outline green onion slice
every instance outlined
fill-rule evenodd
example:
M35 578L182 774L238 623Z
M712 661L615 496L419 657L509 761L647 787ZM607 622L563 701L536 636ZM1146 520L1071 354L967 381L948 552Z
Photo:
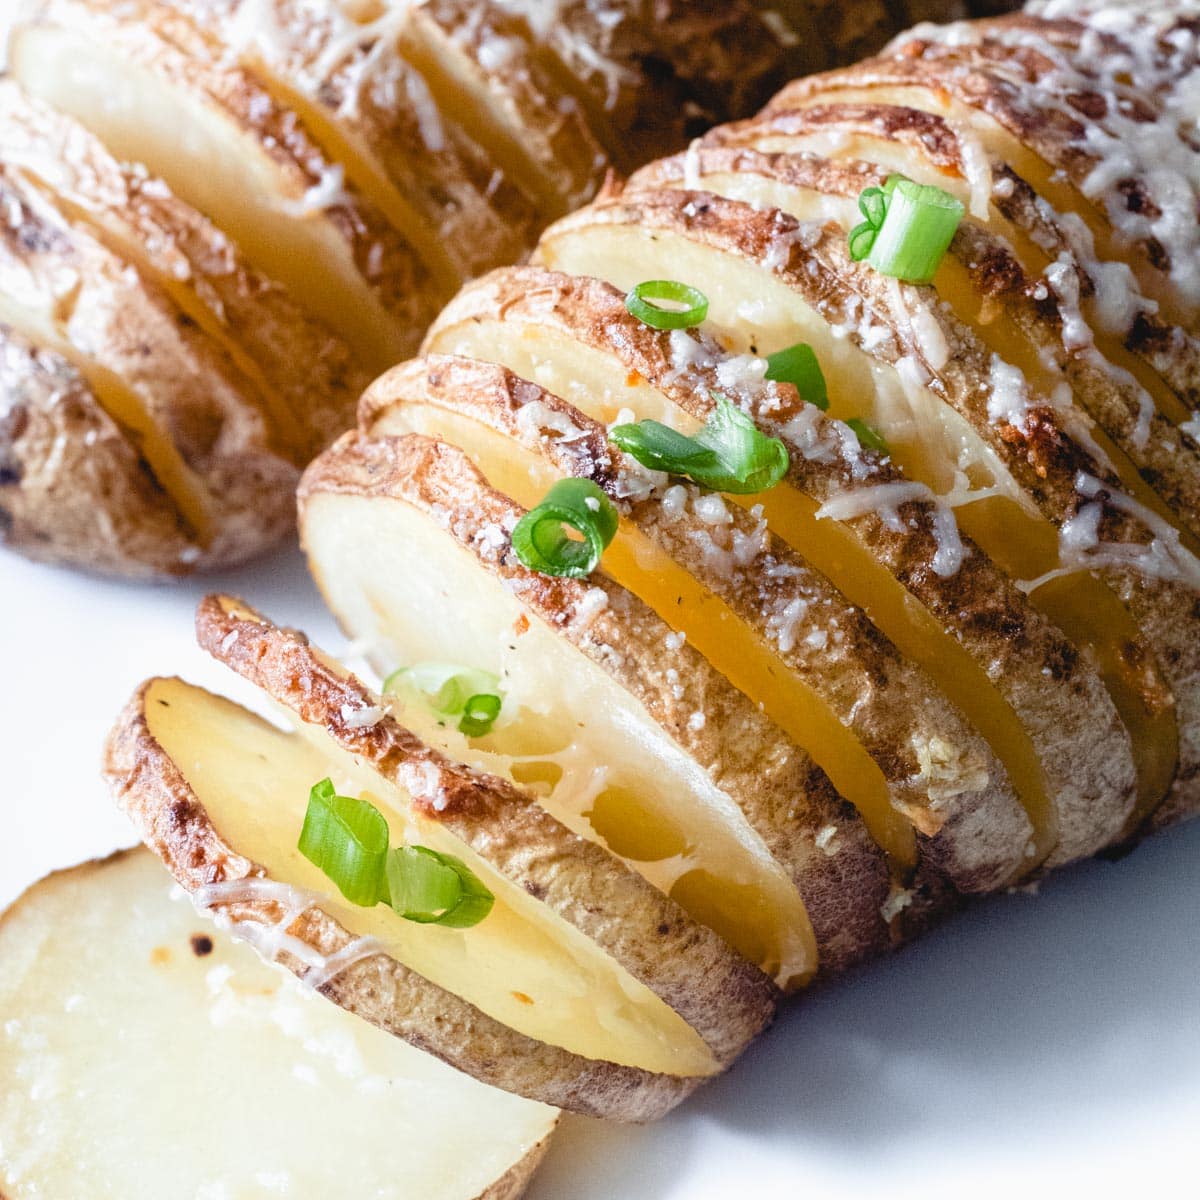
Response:
M902 176L892 175L882 188L868 188L859 196L859 206L865 220L851 231L849 238L850 256L855 261L868 260L870 265L882 274L916 284L926 284L932 281L965 213L963 204L947 192L937 187L919 184Z
M626 309L635 317L650 327L661 330L683 329L697 326L706 319L709 303L707 297L698 289L675 280L653 280L637 284L626 296ZM662 307L661 301L667 302L670 307Z
M461 717L457 727L469 736L481 736L488 732L501 711L500 678L489 672L450 664L430 662L398 669L387 677L382 688L385 693L418 699L439 715Z
M797 343L768 356L765 377L769 381L789 383L795 386L802 399L824 411L828 409L828 397L826 381L816 355L811 346L805 343Z
M420 846L406 846L391 851L388 857L387 874L391 906L401 916L419 923L433 923L452 928L467 928L479 923L489 914L494 904L494 896L459 858Z
M883 453L888 452L888 444L882 435L860 418L850 418L845 423L855 434L862 446Z
M499 695L492 693L480 693L470 697L466 702L458 727L460 731L471 737L481 737L489 732L501 710L501 700Z
M337 795L332 781L328 777L312 787L298 845L300 852L331 879L345 898L356 905L371 907L377 903L385 886L385 874L389 832L386 820L374 806L362 800Z
M617 510L607 495L591 479L571 478L556 482L541 503L525 514L513 529L512 544L519 561L529 569L547 576L577 578L586 577L596 568L603 553L615 535L618 525ZM578 540L569 536L567 528L580 535Z
M462 860L421 846L406 846L388 851L388 824L381 812L367 801L338 795L328 777L312 787L298 849L333 881L343 896L352 903L365 908L386 902L403 918L420 923L434 923L453 928L467 928L481 922L489 913L494 903L493 895Z
M654 420L615 426L610 432L610 439L620 449L648 468L685 476L712 490L735 494L751 494L767 490L779 482L787 471L790 460L784 443L762 433L748 416L722 394L713 392L716 406L702 430L693 437L688 437Z

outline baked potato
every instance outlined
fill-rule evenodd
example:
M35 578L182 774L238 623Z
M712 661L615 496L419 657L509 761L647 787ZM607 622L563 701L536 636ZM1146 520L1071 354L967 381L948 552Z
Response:
M1182 163L1193 154L1180 125L1184 69L1168 29L1016 17L916 33L875 61L791 85L757 119L714 130L684 153L609 182L595 203L557 222L540 239L531 267L501 269L469 285L437 317L424 343L425 358L390 371L364 397L358 427L307 470L300 489L302 540L329 604L384 673L432 654L502 672L519 651L510 630L536 629L537 688L517 689L528 712L509 733L516 740L545 719L525 696L549 696L548 711L624 730L629 718L590 698L579 649L638 701L637 719L672 741L629 777L639 805L659 810L668 752L685 751L708 775L677 792L675 826L695 853L716 781L785 867L805 905L821 909L824 881L798 870L723 766L744 761L724 682L761 711L760 742L812 763L852 806L883 853L892 885L879 909L895 942L954 906L955 897L1008 885L1123 843L1197 807L1197 448L1189 428L1196 312L1183 308L1187 268L1131 238L1120 257L1116 237L1095 232L1106 211L1039 190L1071 156L1052 129L1030 132L1020 154L980 132L993 119L984 82L1003 93L1011 117L1011 55L1039 84L1037 113L1056 110L1052 88L1090 70L1082 58L1097 37L1110 53L1124 48L1109 70L1145 62L1155 136ZM727 497L648 471L608 441L606 427L640 419L694 435L727 399L781 440L791 456L786 476L761 495ZM967 213L929 286L890 278L852 258L848 238L862 193L900 172L956 194ZM597 572L577 583L531 577L514 549L512 528L553 484L566 476L586 478L607 493L620 521ZM679 280L703 293L700 328L653 329L630 304L631 288L647 279ZM813 349L828 387L827 413L789 384L770 381L768 357L800 341ZM679 844L663 842L636 851L589 792L583 814L612 849L639 865ZM719 903L658 876L678 902L738 944ZM620 615L618 629L602 629L596 646L578 627L590 609ZM1199 189L1182 168L1167 182L1139 167L1164 205L1171 186ZM1117 327L1111 293L1119 284L1132 297L1128 328ZM820 970L843 966L812 920ZM482 755L445 736L445 751L482 765ZM964 60L954 87L938 92L937 74ZM1197 226L1194 207L1178 240L1186 247ZM933 110L956 99L952 120Z
M36 321L11 274L0 296L3 324L36 353L68 361L113 426L129 442L117 483L112 455L91 471L5 482L5 540L28 553L101 571L151 578L228 565L257 555L287 533L295 472L351 422L354 401L370 378L413 351L430 319L465 279L526 253L542 226L595 192L617 147L626 166L681 143L678 122L663 121L653 142L654 114L673 110L697 124L692 97L707 96L714 117L748 111L779 77L782 47L749 5L648 7L629 1L601 22L587 5L569 6L548 26L538 5L462 5L449 0L400 7L223 0L146 0L115 6L96 0L32 0L4 14L5 67L0 108L4 174L71 225L73 239L102 246L107 270L150 290L196 361L185 370L154 338L136 379L128 362L95 361ZM205 406L206 437L222 446L219 465L194 444L195 408ZM27 426L17 391L5 391L6 427ZM81 520L89 504L108 512L139 496L117 520ZM133 321L94 310L87 320L127 329ZM29 453L29 440L2 448L7 459ZM18 212L12 207L11 235L22 238ZM25 362L19 343L9 359Z
M303 636L277 629L239 602L215 595L202 603L196 622L201 645L272 698L290 730L175 678L150 680L139 689L109 738L104 769L118 802L147 842L201 907L218 910L238 931L346 1009L486 1082L561 1107L622 1120L644 1120L661 1114L730 1062L772 1016L777 990L767 977L605 850L576 835L510 783L452 763L397 722L380 698L310 647ZM465 930L402 919L389 908L351 905L298 847L309 790L324 777L381 807L396 845L418 845L465 863L495 899L483 922Z
M0 1195L121 1196L128 1200L226 1193L255 1185L264 1194L282 1189L305 1196L397 1195L396 1184L431 1200L517 1200L542 1157L558 1118L554 1109L492 1089L346 1014L259 957L173 892L170 878L151 854L140 849L57 873L34 885L0 919L0 1067L6 1083L0 1102Z

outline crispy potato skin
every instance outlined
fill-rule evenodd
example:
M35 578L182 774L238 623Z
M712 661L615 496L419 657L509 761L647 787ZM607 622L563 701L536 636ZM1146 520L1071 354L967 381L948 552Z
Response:
M0 326L0 541L32 558L53 563L79 563L80 548L86 548L82 564L97 572L150 579L186 573L189 557L199 549L124 433L100 406L84 380L59 356L31 345L12 330Z

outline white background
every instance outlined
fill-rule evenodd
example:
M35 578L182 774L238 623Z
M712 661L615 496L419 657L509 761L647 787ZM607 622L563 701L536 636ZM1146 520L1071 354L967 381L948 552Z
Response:
M989 901L904 952L795 1003L732 1071L655 1127L623 1128L568 1118L529 1200L750 1200L773 1192L781 1197L1022 1197L1200 1197L1200 822L1154 841L1120 863L1088 863L1043 884L1038 897L1018 894ZM96 774L100 747L109 722L143 676L176 673L236 696L238 683L191 644L191 611L208 586L232 589L281 622L300 626L335 654L344 647L293 552L227 578L169 588L145 588L88 579L0 554L0 780L0 903L46 872L132 841L125 819L114 811Z

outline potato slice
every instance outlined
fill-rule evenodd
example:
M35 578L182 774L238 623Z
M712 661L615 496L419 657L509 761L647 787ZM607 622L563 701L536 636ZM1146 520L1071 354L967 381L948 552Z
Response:
M141 163L234 240L258 270L281 282L353 346L368 370L377 371L405 356L444 294L420 255L320 149L299 120L176 13L138 1L114 8L97 0L47 0L39 21L16 28L10 40L9 65L13 77L35 96L86 125L120 159Z
M489 146L501 169L537 200L546 216L559 215L590 199L603 177L608 161L577 105L570 97L563 98L530 52L527 36L519 24L506 17L500 6L486 7L464 0L430 0L414 8L397 33L402 54L420 70L440 108L480 143Z
M1066 390L1105 431L1091 433L1108 455L1123 454L1145 481L1143 499L1156 494L1170 511L1171 519L1195 533L1200 531L1200 451L1157 407L1155 399L1137 382L1105 360L1076 328L1079 311L1027 277L1007 244L968 219L961 227L933 282L935 291L993 354L1022 373L1033 392L1053 403ZM864 188L883 185L889 173L862 162L838 164L810 155L766 155L744 150L697 150L689 155L662 160L633 175L630 188L659 187L710 191L760 207L776 208L801 221L835 221L848 232L862 220L856 201ZM1188 411L1176 403L1173 420L1187 420Z
M987 553L1017 578L1053 584L1053 605L1110 650L1133 683L1145 687L1144 707L1153 715L1174 708L1180 745L1176 785L1189 790L1200 749L1200 703L1193 663L1200 651L1180 615L1192 611L1200 570L1186 538L1162 516L1162 504L1097 446L1087 419L1072 407L1056 408L1032 394L1023 377L988 355L971 332L943 308L930 303L928 291L899 284L848 261L844 235L838 227L798 223L779 212L759 212L744 204L707 195L699 202L680 192L643 192L569 218L548 232L539 255L547 262L580 272L597 271L624 285L664 270L711 281L709 320L733 348L769 350L800 337L812 342L835 383L832 393L873 408L859 411L887 437L892 456L910 474L943 495L954 488L965 468L973 489L986 488L987 499L958 510L958 520ZM1132 814L1124 793L1111 793L1104 815L1090 798L1078 830L1093 851L1116 837ZM1074 856L1070 837L1049 861ZM1143 673L1153 662L1169 693ZM751 312L743 303L752 294L761 308ZM1121 600L1128 618L1105 591ZM833 337L831 325L850 336Z
M10 329L0 325L0 541L44 562L83 562L94 571L143 578L184 573L198 546L126 433L111 418L82 377L60 355L36 347Z
M346 175L428 258L442 285L476 275L498 262L518 259L527 252L545 220L530 197L506 177L494 159L435 102L425 78L399 51L399 29L411 18L407 5L305 3L300 0L276 0L248 5L239 0L170 0L170 6L203 28L264 85L284 108L293 108L332 161L343 163Z
M786 986L809 978L818 967L812 921L820 920L821 953L831 968L856 960L887 941L879 910L887 895L887 875L869 842L813 763L654 612L602 574L583 581L549 579L525 570L508 551L508 533L524 510L488 487L461 450L420 437L370 439L348 435L309 469L301 488L302 537L314 576L340 622L367 645L381 670L429 659L464 663L500 675L515 728L495 734L500 752L520 764L518 777L559 784L542 802L580 834L599 839ZM794 879L804 877L813 915L807 913Z
M53 351L85 379L96 400L130 438L187 529L190 539L183 565L213 566L241 561L274 544L293 524L288 497L296 469L276 448L252 388L215 345L148 280L54 208L48 196L9 167L0 170L0 194L8 219L0 233L0 320L36 347ZM89 546L77 545L75 562L89 566Z
M279 631L237 601L213 596L199 608L201 644L275 698L292 728L285 731L240 707L176 680L152 680L140 689L110 738L105 768L119 802L183 885L206 906L220 908L266 953L300 973L318 965L311 982L344 1007L492 1084L591 1114L638 1120L660 1115L732 1059L771 1016L775 992L769 980L604 851L573 836L512 786L449 763L386 715L377 698L313 651L302 636ZM372 800L390 821L393 845L413 841L462 857L497 897L487 920L467 931L405 922L385 907L360 909L342 901L327 878L295 849L310 786L328 775L346 792Z
M0 81L0 106L6 163L53 194L55 205L73 220L85 224L117 256L131 263L226 353L254 389L271 427L301 466L344 430L356 400L369 379L342 340L310 316L281 285L257 273L227 238L147 172L118 162L82 126L39 103L10 81Z
M1064 812L1093 838L1090 813L1096 794L1127 796L1133 777L1128 742L1099 678L984 555L967 548L956 569L940 575L931 565L950 548L944 516L931 495L913 490L903 476L797 398L793 389L762 383L762 363L730 356L710 337L653 331L627 313L622 293L597 280L526 268L495 273L460 293L430 330L426 348L498 361L563 396L594 418L610 422L621 409L690 429L709 413L713 389L731 394L791 445L792 466L786 483L760 497L770 529L830 579L907 657L920 664L986 739L1004 765L1036 828L1030 868L1052 851ZM774 302L803 317L787 297L735 265L732 272L755 299L748 310L756 318ZM711 298L725 276L725 262L715 258L701 268ZM878 506L890 495L903 496L904 522L887 521ZM857 396L875 385L869 373L850 393ZM789 344L797 335L777 330L778 345ZM731 292L729 302L740 305L746 292ZM846 500L862 488L863 504ZM1046 663L1071 665L1045 673Z
M536 505L555 480L569 474L590 478L609 491L625 520L604 557L604 571L685 635L689 643L816 761L863 817L876 839L909 871L916 861L913 829L921 836L920 853L962 892L1002 887L1024 867L1031 826L990 749L917 669L906 662L828 582L768 531L760 508L745 512L681 484L665 497L649 494L651 482L608 446L606 428L539 386L490 364L433 356L389 371L364 397L363 414L371 435L424 433L461 447L492 483L526 509Z
M1192 329L1200 303L1200 235L1195 232L1196 179L1187 95L1172 86L1195 62L1183 11L1145 20L1132 8L1099 26L1080 21L1047 22L1038 18L1014 16L979 25L915 31L884 56L820 79L798 80L778 94L769 107L776 110L829 102L903 105L943 115L976 137L988 156L1006 161L1060 212L1076 212L1087 225L1103 260L1129 262L1145 294L1156 301L1171 322ZM1172 26L1183 34L1184 49L1173 49Z
M338 1198L415 1194L434 1200L517 1200L541 1158L558 1117L553 1109L491 1089L342 1012L196 914L152 855L140 849L50 875L25 893L0 919L0 1069L5 1085L0 1101L0 1189L7 1198L120 1195L125 1200L158 1200L163 1196L269 1193Z
M1099 259L1088 226L1073 212L1059 213L1005 162L990 158L970 132L938 115L912 108L879 104L820 104L810 108L780 111L713 130L703 141L713 148L751 148L765 154L817 154L845 164L866 160L888 171L948 190L967 205L971 214L1006 244L1028 276L1040 276L1050 294L1077 319L1070 334L1071 349L1084 356L1090 353L1089 341L1122 379L1127 372L1152 399L1160 417L1176 425L1188 424L1200 409L1200 340L1190 330L1165 322L1142 292L1126 262Z

